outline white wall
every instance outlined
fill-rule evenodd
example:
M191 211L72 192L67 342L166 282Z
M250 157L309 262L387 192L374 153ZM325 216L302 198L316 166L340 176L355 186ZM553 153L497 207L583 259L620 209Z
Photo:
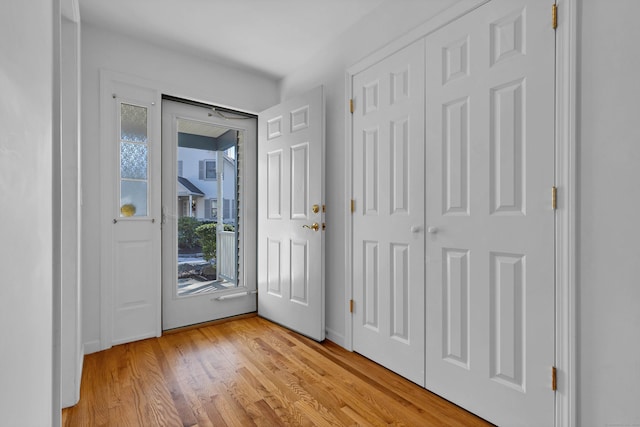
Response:
M578 251L579 273L577 279L579 320L578 341L579 426L640 425L640 249L640 121L640 85L638 81L640 74L640 27L637 22L640 11L640 3L636 0L581 0L579 21L579 127L578 132L579 188Z
M15 1L3 2L0 17L0 137L0 194L3 198L0 213L0 320L0 412L2 425L39 426L52 426L52 405L57 398L53 390L53 323L53 243L52 207L53 85L53 23L55 2L48 0L35 0L28 2Z
M344 345L346 308L347 304L345 297L345 217L347 211L345 185L345 167L344 158L347 141L345 141L345 75L347 68L366 56L408 32L448 6L454 4L457 0L440 0L406 3L400 8L391 0L387 0L380 7L342 35L332 44L317 54L315 60L283 79L281 83L281 98L286 99L321 84L325 85L326 109L326 190L327 222L326 242L326 311L327 337L340 345Z
M82 125L83 205L82 220L83 272L82 276L83 340L87 353L99 350L100 328L100 291L99 287L100 261L100 175L99 125L99 72L101 68L142 77L151 81L165 94L193 99L257 113L278 101L277 83L271 78L224 66L123 36L95 27L83 24L82 31Z

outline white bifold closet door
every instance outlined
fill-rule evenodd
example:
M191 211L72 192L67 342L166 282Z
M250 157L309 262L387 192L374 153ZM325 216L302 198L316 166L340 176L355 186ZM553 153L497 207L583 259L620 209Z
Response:
M495 424L509 426L545 426L554 424L555 393L551 385L554 361L555 213L552 205L555 159L554 124L554 62L555 32L551 26L550 5L534 0L492 0L425 36L423 40L381 60L353 77L353 194L356 209L353 218L353 346L354 350Z
M426 40L427 218L427 295L426 388L501 426L549 426L554 424L554 393L551 382L554 359L554 213L551 194L554 183L554 58L555 33L551 25L551 4L536 0L494 0L431 34Z
M353 116L353 193L356 207L353 219L353 350L424 386L424 226L424 42L419 41L354 76L353 89L355 110Z

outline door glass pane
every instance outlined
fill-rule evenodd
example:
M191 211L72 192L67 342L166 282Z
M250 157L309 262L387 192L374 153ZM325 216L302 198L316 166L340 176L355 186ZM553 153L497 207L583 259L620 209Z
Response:
M133 216L147 216L147 181L139 181L121 180L121 210L120 214L122 217Z
M128 104L122 103L120 111L120 217L148 216L148 161L149 157L147 141L148 130L147 125L147 108Z
M131 143L125 142L121 142L121 178L128 179L134 179L147 180L147 144L141 144Z
M182 119L178 119L178 142L177 169L180 173L176 178L178 183L177 206L184 209L177 209L181 216L178 220L177 234L178 250L178 272L176 292L178 296L187 296L223 290L237 286L238 266L238 219L237 211L230 208L236 206L238 165L236 159L237 131L227 128L210 124ZM224 200L228 206L222 217L222 209L218 209L218 200ZM216 180L217 171L221 172L222 180Z
M126 141L147 143L147 108L123 103L121 105L121 140Z

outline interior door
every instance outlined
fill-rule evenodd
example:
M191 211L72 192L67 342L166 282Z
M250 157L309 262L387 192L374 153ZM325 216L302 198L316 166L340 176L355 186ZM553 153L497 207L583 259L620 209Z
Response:
M421 40L385 59L354 76L353 83L354 112L353 117L353 196L355 200L355 211L353 215L353 346L354 350L419 384L424 386L424 195L424 41Z
M551 382L554 357L554 214L551 197L554 178L554 32L551 26L550 4L536 0L494 0L428 36L426 40L427 218L427 300L426 388L496 424L507 426L551 426L554 422L554 393Z
M209 107L164 99L162 103L162 181L162 325L165 330L209 321L255 311L257 306L255 294L255 280L249 270L256 268L250 264L254 257L247 256L255 247L246 241L254 236L255 211L250 212L255 200L254 183L249 180L251 168L255 168L255 155L245 141L256 141L257 118L230 112L221 113Z
M324 229L323 216L324 182L324 98L322 86L309 92L268 109L259 115L258 140L258 314L321 342L325 337L324 282Z

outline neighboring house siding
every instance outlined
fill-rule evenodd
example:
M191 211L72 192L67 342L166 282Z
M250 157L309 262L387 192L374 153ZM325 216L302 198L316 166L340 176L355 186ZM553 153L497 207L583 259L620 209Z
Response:
M205 219L211 219L212 200L216 200L219 212L223 214L223 220L227 222L232 220L236 204L235 172L233 163L233 159L223 159L224 167L222 175L222 180L224 201L220 202L217 192L217 181L214 176L218 171L218 166L216 163L217 153L214 151L206 151L189 148L179 147L178 152L179 160L179 172L181 172L183 177L187 179L200 189L204 193L204 197L196 197L192 200L196 201L196 210L193 214L196 218Z

